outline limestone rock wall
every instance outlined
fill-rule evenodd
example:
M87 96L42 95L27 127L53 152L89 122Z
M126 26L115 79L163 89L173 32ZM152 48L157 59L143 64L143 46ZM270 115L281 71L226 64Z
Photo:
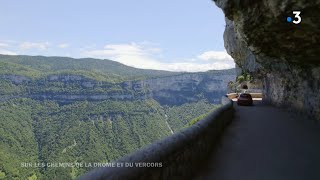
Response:
M115 83L102 82L86 78L79 75L50 75L45 78L33 80L29 78L19 75L6 75L0 76L0 79L8 81L15 87L20 89L19 93L12 94L8 93L2 94L0 91L0 99L5 99L17 97L28 97L41 100L54 100L63 103L69 103L75 101L79 101L86 100L91 101L110 100L139 100L153 98L163 105L178 105L191 102L194 102L204 98L213 103L219 104L222 96L226 93L228 81L234 81L236 76L234 69L223 72L186 73L178 75L163 77L153 78Z
M226 18L226 28L224 36L226 50L235 60L237 66L246 71L251 73L256 79L260 79L263 83L264 95L264 100L273 104L286 107L303 112L319 120L320 120L320 43L320 0L315 0L311 1L303 0L263 0L259 1L251 0L214 0L217 6L221 8L225 14ZM285 21L288 16L295 17L291 12L295 10L301 11L302 22L298 25Z

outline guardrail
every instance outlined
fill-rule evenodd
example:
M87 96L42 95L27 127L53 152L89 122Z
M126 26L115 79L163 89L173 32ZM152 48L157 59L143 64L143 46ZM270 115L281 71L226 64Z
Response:
M228 123L232 120L234 112L232 101L226 97L222 97L222 101L223 105L211 113L206 117L190 127L182 131L165 138L120 159L114 162L112 162L115 167L109 167L99 168L91 171L79 178L79 180L113 179L144 179L148 180L155 179L173 179L177 178L182 179L189 179L194 176L200 171L203 164L207 162L208 156L212 153L220 135Z

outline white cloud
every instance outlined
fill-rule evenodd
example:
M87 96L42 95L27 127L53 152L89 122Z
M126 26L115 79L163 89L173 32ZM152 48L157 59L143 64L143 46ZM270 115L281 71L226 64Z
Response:
M3 47L1 48L5 47L9 47L9 44L5 43L1 43L0 41L0 48Z
M231 56L225 51L209 51L205 52L198 56L199 59L207 61L216 61L220 60L223 61L228 60L232 60Z
M129 66L132 66L137 68L150 69L164 70L175 71L182 71L195 72L211 70L216 69L227 69L235 67L233 59L224 51L211 51L205 52L194 58L189 59L184 61L180 61L173 63L169 63L163 62L153 57L154 54L162 52L161 48L147 47L146 45L134 43L128 44L112 44L106 45L103 49L93 50L86 50L82 51L82 56L114 60Z
M16 53L14 51L10 50L7 49L11 49L12 43L13 42L5 41L1 40L0 45L0 54L9 55L16 55Z
M15 52L3 49L0 49L0 54L7 55L17 55Z
M136 43L132 42L133 43L121 44L107 44L102 48L98 48L95 44L79 49L80 53L80 57L90 57L114 60L126 65L138 68L163 70L196 72L217 69L226 69L235 67L233 59L224 51L207 51L195 56L182 59L164 59L163 49L156 47L160 45L149 42ZM31 50L29 51L24 51L30 54L34 53L38 54L37 50L41 50L43 56L49 51L44 51L50 47L51 47L49 42L8 42L0 41L0 54L16 55L16 52L21 52L21 50ZM71 45L67 43L56 44L56 50L67 48ZM70 56L72 55L65 52L59 55Z
M140 56L145 55L146 52L143 51L143 47L135 43L130 43L132 44L115 44L107 45L104 47L103 54L108 55L125 55L136 56Z
M145 48L142 46L138 44L134 43L129 43L131 44L110 44L103 47L105 48L98 50L87 50L82 52L82 56L90 57L108 59L114 60L127 65L139 68L154 69L160 69L158 68L160 64L160 63L152 58L151 58L149 53L155 52L149 49L151 48Z
M61 43L63 44L59 44L58 47L58 48L65 49L63 48L68 48L70 45L66 43Z
M234 68L235 67L234 64L230 63L209 63L205 64L191 63L173 63L169 64L165 64L165 67L167 68L163 68L163 70L178 71L196 72L206 71L211 70L217 70Z
M49 47L49 43L47 42L36 43L34 42L24 42L19 45L20 49L27 50L31 49L42 50L47 50Z

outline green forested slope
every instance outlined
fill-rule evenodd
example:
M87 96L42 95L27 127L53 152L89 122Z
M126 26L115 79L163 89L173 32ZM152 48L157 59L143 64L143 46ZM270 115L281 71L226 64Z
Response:
M62 57L20 56L10 56L0 55L0 178L9 179L74 179L94 167L87 167L80 168L72 167L45 167L49 164L56 165L55 163L84 163L107 162L117 159L144 146L171 134L171 128L175 133L185 127L189 121L217 107L204 99L197 102L185 103L181 105L162 105L151 97L148 87L128 80L144 79L167 76L169 77L181 74L172 72L136 69L108 60L84 59L75 59ZM106 100L97 98L93 100L77 98L73 101L69 101L74 96L94 97L99 95L120 96L118 100L112 99ZM211 71L198 74L227 74L232 71ZM185 84L178 81L185 89L189 89L190 81L186 75ZM188 96L197 96L198 92L188 91ZM132 96L131 99L121 98L121 96ZM68 96L69 100L63 99ZM72 80L71 75L75 75Z
M25 179L30 176L34 174L39 174L39 170L35 168L21 168L20 164L23 162L38 162L38 155L37 144L34 133L32 125L33 125L32 114L32 109L25 105L21 106L19 103L13 102L7 102L5 103L1 103L0 108L0 171L5 175L7 179Z
M74 168L24 168L19 165L23 162L41 163L76 162L88 163L99 162L108 162L123 156L141 147L165 136L169 135L169 130L164 121L164 112L159 104L153 100L126 102L105 101L92 103L93 102L79 102L68 105L60 106L54 102L50 101L40 102L28 99L20 99L6 102L0 104L1 123L0 132L1 136L0 147L0 170L6 174L7 178L17 177L21 178L34 175L47 179L53 179L55 174L60 174L59 179L68 179L73 178L81 174L91 168L84 168L80 169Z
M139 69L124 65L115 61L94 59L90 58L76 59L65 57L55 57L33 56L18 56L0 55L0 74L11 73L23 75L26 75L30 77L38 77L50 74L59 74L57 73L85 75L84 76L98 80L113 82L117 82L125 80L139 79L143 78L152 77L167 76L171 75L180 74L180 73L166 71L152 70Z
M180 130L185 127L190 121L191 120L203 114L211 111L218 107L220 105L214 105L210 103L205 100L198 101L200 102L187 103L180 106L176 106L168 107L170 106L165 106L165 110L168 117L168 122L174 132L176 132Z

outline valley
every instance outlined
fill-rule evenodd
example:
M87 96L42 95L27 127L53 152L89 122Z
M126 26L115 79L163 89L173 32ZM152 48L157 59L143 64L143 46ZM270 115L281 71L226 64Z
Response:
M36 167L22 167L20 163L70 163L109 162L119 158L155 141L186 128L191 120L213 110L219 106L221 98L226 92L228 82L235 79L236 73L234 69L193 73L136 69L110 60L86 59L76 59L61 57L24 56L12 56L0 55L0 175L8 179L55 179L55 174L59 174L60 179L73 179L93 168L89 167L78 168L74 167L67 168L42 166Z

